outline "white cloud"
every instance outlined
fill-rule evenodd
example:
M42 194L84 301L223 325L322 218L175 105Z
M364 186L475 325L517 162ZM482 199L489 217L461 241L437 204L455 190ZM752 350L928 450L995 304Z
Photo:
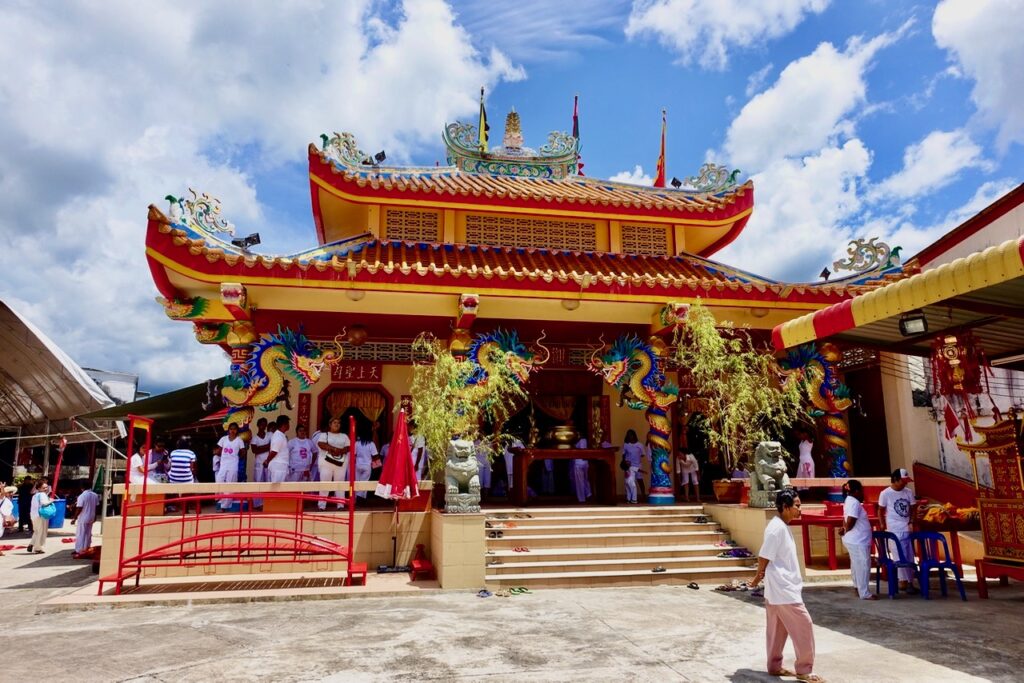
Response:
M771 87L750 99L730 125L725 142L725 151L732 164L753 172L759 171L778 159L810 153L821 149L841 135L850 136L853 128L852 116L856 108L866 101L866 74L876 53L899 37L906 27L897 32L884 34L867 41L857 38L851 39L843 52L828 43L822 43L810 54L788 64Z
M748 78L745 94L749 98L762 90L766 82L774 67L773 63L768 63L763 67L750 75Z
M688 64L695 61L704 69L725 69L731 49L757 46L790 33L807 15L821 13L828 5L830 0L762 0L755 2L740 0L635 0L626 28L626 34L630 39L650 34L677 54L681 63Z
M405 158L410 151L435 142L444 121L474 112L478 87L525 76L498 49L480 55L443 0L405 0L397 8L366 0L358 2L266 4L241 10L228 5L193 2L168 4L123 2L2 5L0 15L0 187L0 296L13 301L80 363L95 367L141 372L143 388L178 386L223 372L227 366L220 351L196 344L188 325L168 321L152 298L156 294L142 251L146 205L192 185L223 199L225 215L245 230L273 232L246 168L269 170L304 160L306 145L324 131L353 130L366 149L386 148L391 158Z
M944 0L937 7L933 17L932 29L937 45L947 50L955 64L964 74L975 81L972 98L983 121L999 129L999 143L1003 148L1012 142L1024 143L1024 71L1020 68L1024 60L1024 15L1019 0Z
M714 257L719 260L759 274L791 281L804 281L813 277L824 264L831 263L833 248L849 239L843 224L861 210L860 189L871 163L871 154L859 139L855 138L840 146L827 147L802 159L780 159L752 177L755 189L755 210L741 238Z
M639 185L645 185L649 186L653 184L653 177L643 171L642 165L637 164L632 171L622 171L610 177L608 180Z
M981 149L963 129L951 131L933 131L920 142L909 146L905 149L902 169L886 179L877 187L876 195L900 199L912 198L939 189L954 181L963 170L974 167L989 167L983 158Z

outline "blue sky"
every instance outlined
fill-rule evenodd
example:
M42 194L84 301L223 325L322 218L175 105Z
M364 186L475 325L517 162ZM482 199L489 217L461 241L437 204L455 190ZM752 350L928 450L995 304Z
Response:
M141 251L147 205L191 186L223 198L225 215L244 231L259 230L267 252L292 252L314 244L304 148L323 131L352 130L366 150L386 149L392 162L426 164L445 159L439 136L445 120L473 120L480 85L485 85L494 140L500 137L504 115L513 105L520 112L528 145L540 146L550 130L570 128L573 95L579 93L586 174L647 183L655 168L662 107L668 110L667 173L684 178L708 160L739 168L755 182L755 212L743 236L715 258L751 271L788 280L811 280L855 238L878 236L913 253L1024 180L1024 9L1015 0L943 0L937 3L806 0L578 0L569 4L541 1L350 0L339 4L308 0L289 3L5 3L0 12L0 162L0 296L28 316L82 364L141 373L143 388L164 389L218 374L226 365L221 352L195 345L187 328L162 318Z

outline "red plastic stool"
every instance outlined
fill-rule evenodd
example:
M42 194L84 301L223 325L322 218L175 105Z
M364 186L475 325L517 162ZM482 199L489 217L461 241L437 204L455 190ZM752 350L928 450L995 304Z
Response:
M435 571L433 565L426 557L425 552L425 548L423 544L417 544L415 556L410 565L411 569L410 574L413 581L420 579L435 579Z

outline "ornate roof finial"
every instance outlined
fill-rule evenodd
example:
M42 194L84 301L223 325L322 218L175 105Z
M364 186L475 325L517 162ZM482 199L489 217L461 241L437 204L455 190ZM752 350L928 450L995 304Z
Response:
M503 140L503 146L508 149L517 149L523 147L523 137L521 127L520 117L513 107L506 118L505 127L505 132Z

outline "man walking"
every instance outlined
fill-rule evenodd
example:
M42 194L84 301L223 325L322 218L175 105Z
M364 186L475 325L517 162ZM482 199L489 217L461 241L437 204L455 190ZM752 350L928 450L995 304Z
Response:
M786 489L777 493L776 506L779 515L771 520L765 529L763 543L759 552L757 572L750 585L754 589L763 579L765 582L767 667L769 675L782 676L795 676L798 680L816 683L824 683L824 679L813 673L815 649L812 620L802 601L802 578L794 540L787 524L800 517L801 500L793 489ZM796 655L795 674L783 667L783 650L788 637L792 638Z
M845 486L847 493L844 503L844 525L839 532L850 557L852 578L858 597L865 600L875 600L876 596L870 592L870 564L872 536L871 525L863 505L864 490L860 480L850 479Z
M913 562L913 556L910 538L911 513L915 500L915 495L906 485L913 480L906 469L896 469L891 475L891 485L880 493L878 502L880 526L883 531L889 531L895 535L906 559ZM898 571L899 589L911 593L916 593L917 589L912 586L914 571L912 567L900 567ZM891 547L890 551L894 557L897 549Z

